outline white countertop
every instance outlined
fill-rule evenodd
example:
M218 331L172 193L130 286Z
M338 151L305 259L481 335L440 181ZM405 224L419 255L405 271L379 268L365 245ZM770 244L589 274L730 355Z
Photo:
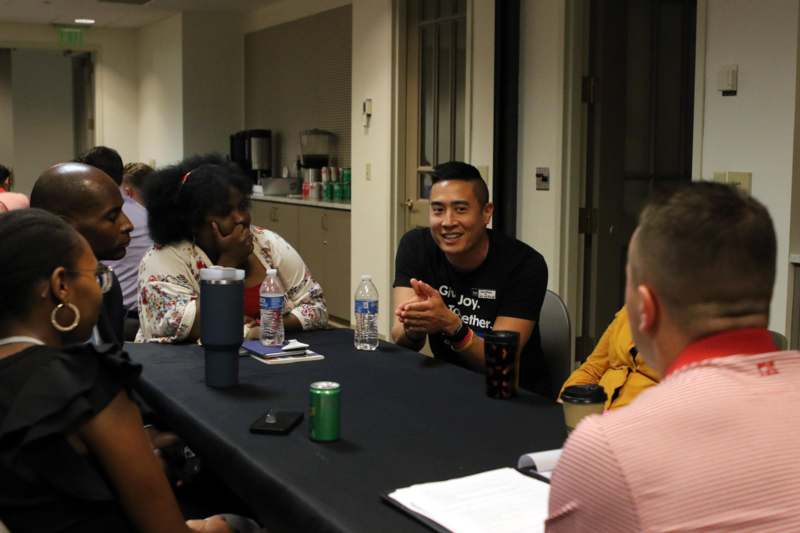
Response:
M790 262L794 264L800 264L800 254L791 254L790 257Z
M351 207L349 202L341 201L331 201L309 200L295 197L281 196L257 195L253 194L250 199L257 201L264 201L289 204L313 207L350 211Z

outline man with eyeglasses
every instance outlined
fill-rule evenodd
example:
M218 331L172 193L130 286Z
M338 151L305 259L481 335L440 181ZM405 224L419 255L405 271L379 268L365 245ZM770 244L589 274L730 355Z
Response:
M46 170L36 181L31 194L31 206L44 209L62 217L87 239L98 261L122 259L125 255L133 226L122 210L123 200L118 187L112 179L100 169L86 164L69 162L56 165ZM93 343L122 343L123 333L125 312L120 285L113 273L104 266L100 266L95 274L104 291L103 306L92 339Z

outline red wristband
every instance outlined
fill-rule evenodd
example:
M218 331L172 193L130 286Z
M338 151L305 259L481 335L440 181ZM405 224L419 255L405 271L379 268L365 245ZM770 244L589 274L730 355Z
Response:
M452 349L457 352L465 351L472 343L474 339L474 333L471 328L467 327L467 332L465 336L459 341L451 344Z

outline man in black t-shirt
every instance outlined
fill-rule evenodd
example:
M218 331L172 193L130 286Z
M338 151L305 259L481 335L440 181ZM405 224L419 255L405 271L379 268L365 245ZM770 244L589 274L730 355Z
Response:
M398 304L391 333L395 343L417 350L421 349L427 336L436 357L479 371L484 370L484 349L482 337L491 330L513 330L520 334L520 386L552 397L542 357L537 323L547 284L547 266L542 256L528 245L487 228L493 212L486 184L475 167L461 162L449 162L435 167L430 199L430 228L413 229L402 237L397 253L393 297Z

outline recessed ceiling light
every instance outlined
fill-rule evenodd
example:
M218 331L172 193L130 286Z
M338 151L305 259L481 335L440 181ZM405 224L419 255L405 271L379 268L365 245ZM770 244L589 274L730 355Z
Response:
M95 24L95 20L94 19L86 18L77 18L73 20L76 24L91 25Z

